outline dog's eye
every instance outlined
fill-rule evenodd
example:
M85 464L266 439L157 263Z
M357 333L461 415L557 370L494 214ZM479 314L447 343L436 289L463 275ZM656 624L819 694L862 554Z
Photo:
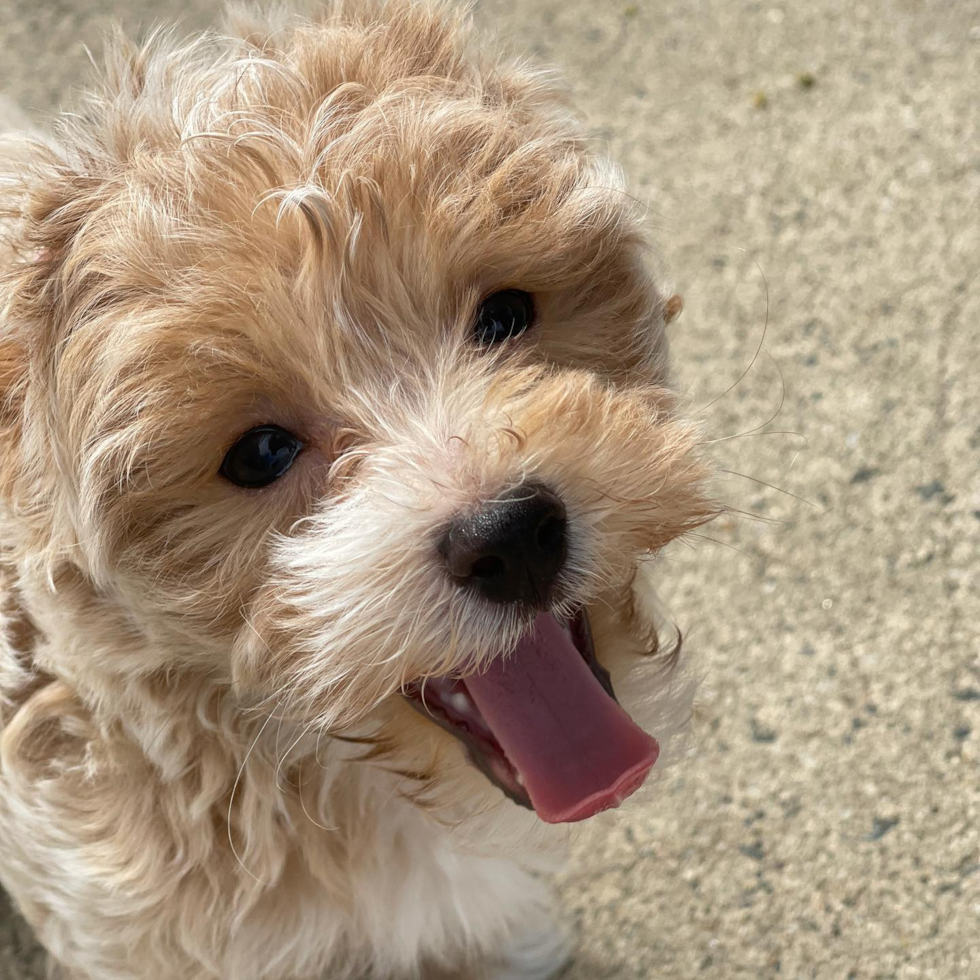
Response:
M301 441L289 432L275 425L264 425L249 430L233 445L224 458L219 473L233 483L246 488L258 488L270 484L280 477L289 469L302 447Z
M535 314L533 299L529 293L515 289L507 289L495 293L483 300L478 309L475 330L476 339L483 345L492 345L520 335L533 323Z

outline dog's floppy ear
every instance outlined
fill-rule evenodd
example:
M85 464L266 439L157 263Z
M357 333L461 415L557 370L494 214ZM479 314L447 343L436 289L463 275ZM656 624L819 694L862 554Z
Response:
M9 499L20 465L20 454L26 383L29 370L29 358L26 344L0 323L0 500Z
M30 144L26 138L8 135L10 129L23 131L23 122L15 107L5 104L0 107L0 125L6 133L0 141L0 499L8 499L19 465L25 387L29 366L28 346L24 332L18 327L15 311L25 265L23 257L24 209L28 195L30 162Z
M18 465L22 418L24 381L26 377L26 350L15 339L0 336L0 499L8 496Z
M669 325L679 316L683 309L683 297L679 294L673 294L667 299L664 309L664 319L665 325Z
M95 182L72 168L53 146L40 139L7 137L0 142L0 498L9 498L20 466L20 449L27 389L35 360L57 334L57 312L62 296L62 269L70 244L89 211Z

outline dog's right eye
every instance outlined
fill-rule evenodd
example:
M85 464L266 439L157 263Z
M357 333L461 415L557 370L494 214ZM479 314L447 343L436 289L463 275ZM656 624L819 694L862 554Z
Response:
M476 338L482 344L487 346L499 343L522 334L533 323L535 316L535 309L532 295L519 289L505 289L492 294L484 299L478 308L475 329Z
M302 448L302 442L290 432L274 425L264 425L249 430L233 445L226 455L219 470L220 474L233 483L244 488L260 488L272 483L288 470Z

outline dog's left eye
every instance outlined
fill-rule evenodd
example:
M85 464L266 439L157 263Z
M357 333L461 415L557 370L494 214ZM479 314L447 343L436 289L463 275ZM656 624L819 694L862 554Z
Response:
M249 430L233 445L224 458L219 473L233 483L244 488L260 488L272 483L288 470L302 448L302 441L286 430L274 425L264 425Z
M535 315L534 303L531 294L517 289L507 289L494 293L483 300L478 309L475 330L476 339L483 345L492 345L522 334L533 322Z

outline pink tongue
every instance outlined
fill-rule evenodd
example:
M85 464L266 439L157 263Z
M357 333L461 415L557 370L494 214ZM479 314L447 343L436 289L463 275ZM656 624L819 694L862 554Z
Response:
M466 688L507 757L521 777L536 812L546 823L574 822L619 805L641 786L660 753L657 742L638 727L601 686L572 642L552 616L541 613L536 620L532 635L521 641L511 658L496 658L485 672L465 678Z

